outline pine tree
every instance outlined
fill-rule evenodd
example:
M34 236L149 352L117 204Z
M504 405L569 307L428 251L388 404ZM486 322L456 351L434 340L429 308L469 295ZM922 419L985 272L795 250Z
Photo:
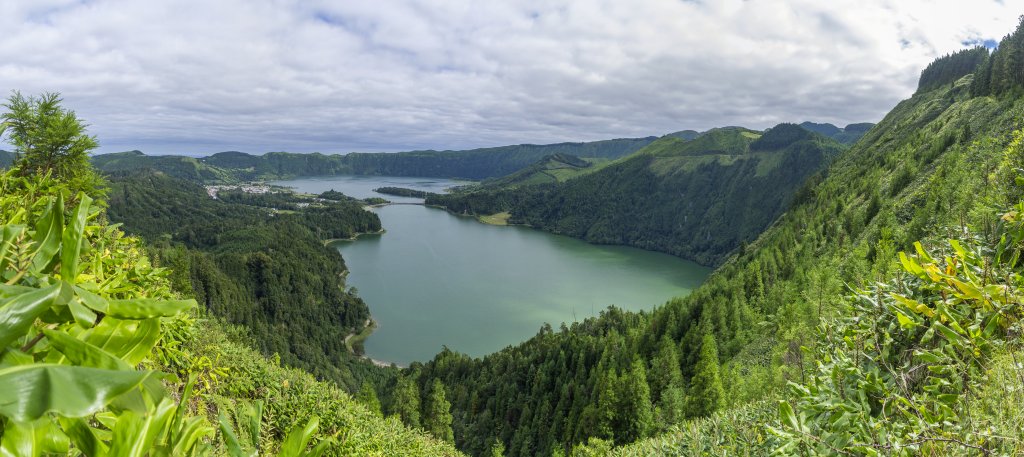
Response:
M393 396L392 407L392 413L398 415L402 422L411 427L420 427L420 397L418 387L412 379L404 376L398 379Z
M645 367L642 361L636 359L632 364L630 371L620 382L622 389L621 398L622 402L619 413L622 422L620 430L616 432L616 443L629 443L647 436L653 428L653 414Z
M356 396L356 400L367 406L369 410L379 415L382 414L381 404L377 395L376 391L370 383L364 381L359 391Z
M691 381L691 387L689 391L688 411L690 416L702 417L710 415L721 407L724 399L724 391L720 377L717 344L712 334L706 333L703 338L698 361L695 368L695 373Z
M450 404L446 399L444 387L439 379L434 379L425 407L423 419L423 426L426 431L439 439L449 442L454 442L453 431L451 426L453 421L450 409Z

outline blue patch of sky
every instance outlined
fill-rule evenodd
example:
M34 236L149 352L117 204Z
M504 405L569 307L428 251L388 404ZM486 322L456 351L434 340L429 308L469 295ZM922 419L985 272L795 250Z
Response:
M991 39L974 38L970 39L964 40L961 43L965 46L983 46L989 49L994 49L998 47L998 41Z

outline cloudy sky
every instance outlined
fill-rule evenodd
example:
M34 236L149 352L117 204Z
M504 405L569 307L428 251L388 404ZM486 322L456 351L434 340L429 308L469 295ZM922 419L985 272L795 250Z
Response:
M524 143L544 143L658 135L679 130L738 125L761 129L780 122L810 120L840 124L879 120L894 104L913 93L920 70L936 56L1009 34L1024 11L1024 0L581 0L354 0L332 1L266 0L95 0L5 0L0 5L0 91L19 90L27 94L58 90L99 139L102 153L135 149L156 154L177 153L200 154L225 150L310 152L391 151L418 149L454 149Z

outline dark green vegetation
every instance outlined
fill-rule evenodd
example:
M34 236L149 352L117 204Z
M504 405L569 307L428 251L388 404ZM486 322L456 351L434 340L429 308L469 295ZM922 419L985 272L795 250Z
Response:
M988 59L989 51L983 47L974 47L976 48L962 50L952 54L944 56L930 63L922 72L919 80L917 92L925 92L939 88L944 85L951 85L964 76L973 73L977 67Z
M336 250L324 247L325 240L351 237L358 233L380 231L380 222L375 214L362 210L360 201L348 201L310 204L310 200L290 193L254 193L220 190L216 200L209 197L202 186L159 173L144 171L111 175L108 215L112 221L124 224L125 231L145 237L152 248L152 256L175 271L172 279L178 289L187 290L209 313L233 324L245 325L254 346L266 355L279 354L284 363L334 381L354 392L374 369L366 362L353 360L346 349L344 336L360 331L366 324L370 311L360 298L343 287L344 262Z
M419 151L396 153L353 153L345 155L303 154L272 152L257 156L235 151L218 153L205 158L195 158L179 156L147 156L138 151L133 151L95 156L93 162L97 169L106 172L143 169L151 169L163 172L171 176L201 182L219 182L230 183L242 181L286 179L304 176L318 176L343 174L405 176L480 179L503 176L527 166L548 155L567 154L582 157L611 159L627 155L645 146L655 139L655 137L632 139L618 139L581 143L563 143L547 145L519 145L458 151Z
M514 187L537 184L563 182L571 178L595 171L599 168L592 163L575 156L566 154L554 154L541 158L538 162L508 175L483 181L485 185L491 187Z
M979 73L918 93L898 106L849 150L802 186L789 207L764 233L730 257L700 289L646 314L609 310L600 317L557 329L544 328L530 341L477 360L445 351L430 362L409 368L421 388L439 379L449 388L456 444L471 454L485 454L499 441L509 456L571 452L599 454L640 437L659 435L611 453L625 455L768 454L777 450L784 455L1015 455L1022 451L1024 373L1021 369L1021 297L1024 293L1017 254L1022 250L1020 222L1024 157L1020 120L1024 115L1021 82L995 96L974 96L971 88ZM1009 37L989 61L1000 61L1013 47ZM1015 61L1014 75L1024 74L1024 61ZM678 417L711 415L680 423ZM791 401L776 409L773 402L787 398ZM718 352L707 350L709 336Z
M992 53L980 64L975 72L971 88L972 94L976 96L1003 95L1010 93L1018 94L1024 86L1024 72L1020 71L1024 63L1024 28L1019 27L1013 33L1003 38L1000 42L997 50Z
M804 122L799 125L806 129L833 139L842 144L851 145L857 141L876 124L871 123L861 123L849 124L842 129L830 123L822 123Z
M389 195L417 198L425 198L434 193L419 190L396 187L382 187L374 189L374 192Z
M15 157L14 153L4 150L0 150L0 168L6 168L11 166L14 162Z
M238 181L231 172L203 164L199 159L183 156L148 156L137 150L124 152L98 155L91 157L91 162L96 169L104 173L110 173L139 170L150 170L159 171L169 176L196 182L203 182L232 183Z
M451 446L404 427L395 419L385 420L333 386L314 380L308 373L283 368L226 337L224 328L190 299L183 299L171 286L166 268L155 268L140 242L106 222L102 188L83 186L82 175L97 178L90 167L71 167L75 157L59 155L37 163L30 147L18 146L20 157L30 157L0 175L0 331L0 454L23 456L60 455L117 456L275 455L279 457L333 455L385 455L458 456ZM72 143L61 128L42 128L57 119L83 132L81 121L57 105L40 119L9 110L5 119L24 123L33 136L8 130L15 145L30 137L59 151L69 151Z
M467 191L429 197L426 203L443 206L454 212L482 215L511 212L509 221L579 238L595 243L627 245L669 253L707 265L718 265L734 248L752 240L783 211L807 178L823 169L843 148L834 141L791 124L781 124L763 133L736 127L711 130L689 141L673 137L661 138L633 155L598 170L561 183L510 188L485 184Z

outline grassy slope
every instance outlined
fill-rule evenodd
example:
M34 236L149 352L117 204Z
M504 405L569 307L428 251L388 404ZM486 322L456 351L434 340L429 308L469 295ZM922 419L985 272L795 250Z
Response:
M899 104L887 117L829 169L827 179L807 189L801 201L752 244L747 254L729 260L691 299L722 293L732 279L779 250L790 250L794 271L766 284L766 310L777 309L771 324L777 331L761 336L776 341L772 366L785 358L787 340L813 344L811 329L817 320L816 306L825 315L834 307L843 291L842 283L861 284L889 277L895 267L895 252L908 249L911 242L920 238L933 245L963 222L983 229L992 213L982 206L996 198L989 175L1001 159L999 154L1024 111L1024 99L967 98L964 88L969 79L958 83L954 89L925 92ZM749 402L780 396L778 382L799 374L783 364L781 372L767 373L755 367L766 358L758 355L759 337L742 347L725 365L726 388L733 408L711 418L683 423L680 430L615 450L614 455L674 455L700 449L715 455L734 455L733 448L751 456L770 453L773 442L763 425L775 420L775 410ZM1020 424L1024 398L1012 394L1012 384L992 382L977 397L987 405L982 412L1008 424ZM1004 352L990 369L990 378L999 379L1013 376L1009 355ZM770 303L801 289L802 304ZM883 194L876 216L870 217L872 193ZM765 380L750 379L759 371Z

